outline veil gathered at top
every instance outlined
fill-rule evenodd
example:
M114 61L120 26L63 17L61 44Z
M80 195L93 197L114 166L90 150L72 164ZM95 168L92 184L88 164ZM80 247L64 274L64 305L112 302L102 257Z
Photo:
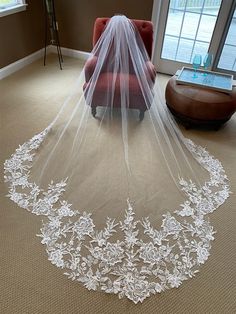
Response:
M214 232L207 216L224 202L229 194L229 186L221 163L200 146L185 138L170 114L165 104L164 95L150 61L142 40L134 24L126 16L118 15L111 18L94 48L88 61L93 66L93 73L88 73L84 68L70 94L53 121L47 128L19 147L13 155L5 163L5 179L9 184L9 197L19 205L35 214L45 217L40 236L47 251L49 260L64 271L69 277L82 283L90 290L100 289L108 293L115 293L121 297L125 296L136 303L151 295L179 285L198 271L199 266L207 260ZM141 98L146 114L141 122L139 112L135 108ZM98 105L95 113L92 109L96 101Z

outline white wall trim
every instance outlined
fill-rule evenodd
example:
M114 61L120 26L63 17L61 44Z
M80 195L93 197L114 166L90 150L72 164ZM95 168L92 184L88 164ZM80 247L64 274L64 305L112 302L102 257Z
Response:
M44 48L39 50L34 53L30 54L30 55L23 58L0 69L0 79L2 79L17 71L21 69L27 65L35 61L43 56Z
M43 57L44 53L44 48L42 48L34 53L19 60L0 69L0 80L19 70L37 60ZM85 61L89 58L90 54L90 53L82 51L67 48L61 47L62 55L80 59L84 61ZM49 45L48 47L47 45L47 54L52 53L57 53L57 49L56 46Z
M61 47L61 49L62 55L71 57L80 59L84 61L85 61L90 57L91 53L78 50L67 48ZM49 47L49 52L56 53L57 53L57 49L55 45Z

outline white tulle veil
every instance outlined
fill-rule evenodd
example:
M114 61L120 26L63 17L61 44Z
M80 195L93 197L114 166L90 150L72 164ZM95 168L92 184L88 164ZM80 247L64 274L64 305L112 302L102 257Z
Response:
M227 178L219 161L212 156L204 149L184 137L166 107L163 90L159 85L158 78L150 67L150 61L141 38L134 24L124 16L113 16L91 53L91 60L97 59L90 78L86 78L87 72L83 70L71 92L55 119L46 129L19 147L13 155L5 163L5 179L9 184L9 197L19 205L37 215L43 216L43 224L40 235L47 251L49 260L71 278L83 283L89 290L99 290L125 296L136 303L151 295L179 285L198 271L199 266L207 260L214 232L207 216L223 203L230 193ZM145 116L140 122L140 112L129 104L134 102L130 93L130 78L135 79L139 89L139 94L146 106ZM97 109L90 114L95 100L101 104ZM98 84L104 84L103 93L97 94Z

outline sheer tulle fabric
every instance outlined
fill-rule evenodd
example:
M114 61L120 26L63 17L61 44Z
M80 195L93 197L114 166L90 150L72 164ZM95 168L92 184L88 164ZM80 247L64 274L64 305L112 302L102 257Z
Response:
M74 92L68 100L55 120L53 130L57 134L50 135L44 145L41 156L40 151L35 163L35 177L39 184L48 184L50 179L59 180L68 178L67 185L70 198L75 202L85 202L82 208L91 208L92 194L88 191L96 191L92 208L99 206L97 202L97 197L104 198L103 203L107 202L110 198L117 197L115 189L119 185L118 192L122 189L121 202L125 202L129 197L134 200L147 198L153 198L163 181L171 182L175 192L180 177L190 178L197 182L204 174L201 167L193 172L194 165L190 165L189 156L192 160L192 155L186 150L182 135L167 111L162 93L157 82L154 89L153 73L149 68L150 62L142 41L132 22L123 16L115 16L111 20L91 54L91 60L96 60L93 73L88 84L84 84L84 71L81 75ZM130 77L135 79L138 83L140 88L140 93L147 107L145 119L140 123L138 110L130 109L130 99L129 94L130 84ZM95 120L91 114L91 107L95 97L99 97L102 106L97 109L97 115ZM98 96L96 92L97 85L102 83L107 90ZM156 186L149 186L149 197L142 191L152 182L155 177ZM138 174L144 177L139 186ZM119 210L121 205L112 203ZM80 191L84 191L82 196L80 198ZM89 198L83 196L88 193ZM167 190L163 193L169 194ZM105 209L104 214L108 214Z
M94 65L93 73L82 72L71 94L50 126L20 147L5 163L5 178L9 185L9 197L19 205L38 215L45 216L41 231L42 243L46 245L49 260L64 271L69 277L82 283L90 290L100 289L108 293L115 293L121 297L125 296L136 303L141 302L150 295L178 286L197 272L199 265L205 262L208 258L214 231L206 217L224 202L230 193L227 178L220 163L204 149L184 137L166 108L164 96L154 72L142 41L135 27L130 20L123 16L116 16L111 19L92 52L90 60ZM130 92L132 78L139 85L139 94L147 109L143 120L139 121L139 112L133 108ZM97 110L96 118L92 117L91 110L95 98L102 104ZM104 84L106 90L101 94L95 93L99 84ZM85 81L85 74L90 76Z

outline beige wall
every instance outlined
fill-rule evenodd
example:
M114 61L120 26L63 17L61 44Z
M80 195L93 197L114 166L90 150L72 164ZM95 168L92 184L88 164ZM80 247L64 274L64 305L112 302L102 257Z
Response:
M57 18L59 25L59 35L61 43L61 46L78 50L86 51L90 51L92 47L92 34L94 21L98 17L110 17L117 13L125 15L130 18L151 20L153 0L77 0L55 0L56 12Z
M0 18L0 68L1 68L22 58L40 49L44 46L44 21L43 0L27 0L28 5L26 11L21 12L6 16Z
M153 0L72 0L55 0L56 13L59 24L59 34L61 46L78 50L86 51L90 51L92 47L92 36L94 20L98 17L109 17L117 13L124 14L130 18L151 20ZM44 47L44 15L43 0L27 0L28 5L26 11L3 17L0 17L0 68L8 65Z

